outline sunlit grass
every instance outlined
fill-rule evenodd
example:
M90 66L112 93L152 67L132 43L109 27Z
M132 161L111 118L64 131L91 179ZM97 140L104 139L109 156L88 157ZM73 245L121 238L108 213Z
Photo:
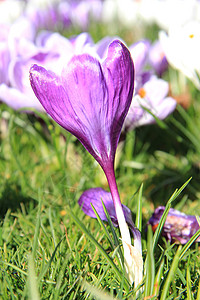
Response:
M103 173L78 141L46 117L27 115L15 112L1 104L1 162L0 166L1 182L0 194L1 216L1 227L0 236L1 258L0 292L3 299L39 299L92 299L95 292L102 297L102 291L105 291L105 299L135 297L135 292L127 283L116 256L118 250L112 248L99 222L84 215L77 203L79 196L85 189L98 186L108 188ZM175 114L178 118L171 116L167 122L168 129L163 129L156 125L138 129L134 132L129 132L125 139L117 160L116 168L118 185L123 203L129 206L137 223L142 229L144 260L148 252L156 260L146 264L146 275L144 281L144 295L161 295L161 299L184 298L190 292L190 298L198 294L200 264L198 254L198 244L189 246L179 262L181 247L167 243L163 239L155 240L155 247L150 234L146 237L146 222L156 206L166 204L176 188L180 188L192 175L192 179L172 204L172 207L177 207L186 213L199 214L198 161L194 162L194 157L199 158L198 143L192 143L180 128L172 131L177 122L185 126L185 134L188 130L194 137L191 124L187 124L187 120L183 119L185 113L191 122L198 123L197 117L190 117L190 110L183 113L181 107ZM141 225L141 207L138 211L138 199L141 199L143 221ZM111 233L109 225L105 224L107 230ZM188 278L192 279L189 286L187 282ZM139 189L143 182L142 194ZM191 264L186 264L189 258ZM146 281L149 275L150 281Z

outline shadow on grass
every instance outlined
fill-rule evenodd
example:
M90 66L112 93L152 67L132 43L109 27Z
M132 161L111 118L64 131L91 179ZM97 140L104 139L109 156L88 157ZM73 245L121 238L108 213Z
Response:
M14 182L6 181L5 185L1 188L0 195L0 218L3 218L5 215L8 209L11 209L13 213L14 212L16 211L21 207L21 203L23 203L26 208L26 205L31 202L35 202L33 198L23 195L20 185Z

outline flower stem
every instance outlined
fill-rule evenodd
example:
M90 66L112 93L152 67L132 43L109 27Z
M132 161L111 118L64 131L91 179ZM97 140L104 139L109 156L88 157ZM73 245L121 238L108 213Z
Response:
M112 165L112 168L107 168L107 170L104 169L105 174L107 178L109 186L113 200L116 213L120 231L121 233L122 241L127 243L131 245L131 239L130 234L127 223L126 222L120 199L120 198L117 185L115 175L114 168Z

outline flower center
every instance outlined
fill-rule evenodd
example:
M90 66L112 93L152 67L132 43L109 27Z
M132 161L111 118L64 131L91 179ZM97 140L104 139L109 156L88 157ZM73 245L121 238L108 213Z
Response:
M190 34L189 37L189 38L193 38L194 36L194 34Z
M138 93L142 99L143 98L146 96L146 92L144 88L140 88L138 92Z

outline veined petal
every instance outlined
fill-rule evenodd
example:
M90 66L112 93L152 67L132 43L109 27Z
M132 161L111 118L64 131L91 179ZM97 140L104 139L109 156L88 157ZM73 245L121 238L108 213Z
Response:
M112 147L112 156L114 156L123 124L128 111L131 104L134 87L134 65L129 52L122 42L116 40L109 45L107 57L103 64L107 85L109 88L109 102L107 106L107 113L106 117L109 121L111 125Z
M81 130L77 121L76 121L71 103L62 84L61 78L54 73L50 71L48 71L44 68L37 65L33 65L30 70L30 80L32 88L36 96L39 100L48 114L60 125L75 135L77 130Z
M106 118L107 110L107 106L109 102L108 95L108 87L99 61L90 55L84 54L79 56L74 56L62 73L62 83L67 95L70 100L72 106L74 119L79 125L79 127L87 139L88 141L88 145L83 141L81 141L89 152L94 151L96 159L108 157L110 153L111 144L110 137L110 120ZM91 151L88 147L92 148Z

